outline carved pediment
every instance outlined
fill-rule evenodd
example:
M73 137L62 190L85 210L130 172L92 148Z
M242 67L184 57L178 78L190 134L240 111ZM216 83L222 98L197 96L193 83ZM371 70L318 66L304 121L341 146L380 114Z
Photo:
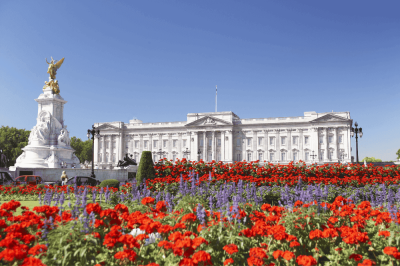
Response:
M101 130L99 131L104 130L119 130L119 128L110 124L106 123L105 123L101 125L96 128L97 129Z
M310 121L311 122L342 122L350 120L345 118L344 118L340 116L332 114L327 114L323 116Z
M209 116L206 116L199 119L189 123L184 126L211 126L228 125L233 125L233 124L227 121L217 118Z

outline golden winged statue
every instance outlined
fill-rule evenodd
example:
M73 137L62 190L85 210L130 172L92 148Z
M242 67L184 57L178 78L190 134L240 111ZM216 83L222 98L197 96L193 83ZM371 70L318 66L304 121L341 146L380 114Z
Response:
M54 60L51 56L51 60L50 64L47 60L47 57L46 60L47 64L49 64L47 73L49 73L51 79L55 79L56 77L56 73L57 71L61 66L64 60L64 58L63 58L60 60Z

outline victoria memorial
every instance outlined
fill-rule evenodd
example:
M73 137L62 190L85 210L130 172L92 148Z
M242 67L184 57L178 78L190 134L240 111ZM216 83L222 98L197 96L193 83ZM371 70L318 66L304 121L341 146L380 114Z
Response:
M240 119L234 112L191 113L187 114L187 121L170 122L145 123L137 119L130 120L129 123L117 122L95 123L94 127L100 130L100 135L95 138L94 149L94 163L101 169L112 169L127 154L131 154L135 160L139 163L142 151L151 151L154 163L161 158L173 160L184 158L191 161L197 161L201 159L206 162L219 161L226 163L233 163L237 161L245 161L249 162L258 160L262 163L286 164L302 160L308 164L315 163L319 164L341 162L350 162L351 148L350 134L352 123L349 112L332 112L326 113L304 112L304 116L294 117Z

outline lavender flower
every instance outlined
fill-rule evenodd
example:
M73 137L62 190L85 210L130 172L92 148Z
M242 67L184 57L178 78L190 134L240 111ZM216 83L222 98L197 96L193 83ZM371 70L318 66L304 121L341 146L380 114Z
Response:
M205 224L205 220L206 214L205 210L199 203L198 206L197 210L196 215L201 224Z

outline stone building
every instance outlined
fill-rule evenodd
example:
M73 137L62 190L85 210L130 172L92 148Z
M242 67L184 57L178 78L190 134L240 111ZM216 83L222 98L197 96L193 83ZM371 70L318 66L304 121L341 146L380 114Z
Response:
M153 162L165 157L170 160L185 158L194 161L201 159L206 162L219 161L226 163L233 163L237 161L255 161L287 164L291 161L297 161L301 160L307 163L318 163L351 162L351 146L350 135L352 123L349 112L332 112L326 113L306 112L300 117L289 117L242 119L232 112L191 113L187 114L187 121L171 122L144 123L137 119L132 119L129 123L119 122L95 123L95 127L100 130L100 136L95 139L94 150L94 161L102 169L108 169L116 166L126 153L132 154L134 159L139 163L142 151L152 151Z

